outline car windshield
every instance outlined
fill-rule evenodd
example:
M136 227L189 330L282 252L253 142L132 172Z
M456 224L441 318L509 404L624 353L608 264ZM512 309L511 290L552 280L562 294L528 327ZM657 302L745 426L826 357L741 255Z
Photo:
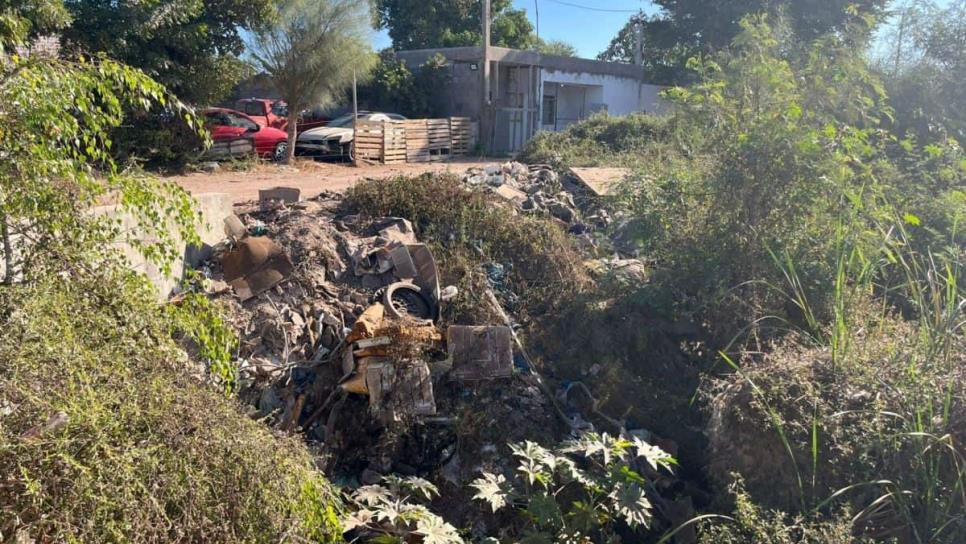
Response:
M353 114L346 114L348 115L341 116L333 120L327 124L328 127L339 128L344 128L352 125ZM360 118L363 117L360 113Z

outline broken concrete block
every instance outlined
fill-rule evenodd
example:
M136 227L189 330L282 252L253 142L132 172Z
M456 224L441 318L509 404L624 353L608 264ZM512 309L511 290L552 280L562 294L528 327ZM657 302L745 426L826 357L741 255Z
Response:
M259 203L262 208L280 203L289 204L299 202L301 198L301 192L299 188L277 186L269 189L263 189L259 190Z
M447 345L449 354L453 364L451 375L455 380L474 381L510 377L513 371L512 334L509 328L504 326L450 326L447 331Z
M237 240L244 238L249 233L247 228L237 215L232 214L224 218L224 229L225 235Z
M508 185L503 185L494 190L495 194L496 194L504 199L513 203L518 206L522 206L528 199L528 195L525 193Z

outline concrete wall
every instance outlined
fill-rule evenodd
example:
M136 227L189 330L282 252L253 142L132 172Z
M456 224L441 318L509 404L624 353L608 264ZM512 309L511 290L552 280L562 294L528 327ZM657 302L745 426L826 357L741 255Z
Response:
M596 88L588 91L587 105L589 110L593 104L606 104L608 112L612 115L625 115L636 112L643 111L651 113L663 113L666 107L658 95L663 87L647 84L641 84L638 80L616 76L544 69L542 73L543 84L552 83L563 84L565 89L570 85Z
M167 276L156 266L145 260L135 249L124 243L120 243L116 246L128 260L133 270L143 273L157 287L159 298L164 299L168 297L183 279L186 266L190 268L198 265L210 255L211 247L225 239L223 222L225 218L233 213L233 202L229 195L221 193L193 194L202 215L202 224L197 231L204 246L200 247L192 247L182 242L178 242L180 258L172 264L171 276ZM112 205L98 207L92 211L96 214L115 214L120 207ZM122 229L136 229L136 220L129 216L121 216Z

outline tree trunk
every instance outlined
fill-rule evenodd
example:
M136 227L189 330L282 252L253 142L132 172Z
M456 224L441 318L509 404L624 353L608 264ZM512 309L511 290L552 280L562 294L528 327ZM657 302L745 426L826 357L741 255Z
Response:
M297 131L298 113L300 110L300 105L289 103L289 113L287 127L286 126L288 137L288 146L286 150L286 155L284 161L287 164L294 164L295 160L295 149L297 137Z

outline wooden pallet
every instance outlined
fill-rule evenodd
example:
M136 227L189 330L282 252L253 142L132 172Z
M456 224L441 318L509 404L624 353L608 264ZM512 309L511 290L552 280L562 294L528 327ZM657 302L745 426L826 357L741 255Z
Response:
M407 163L407 147L406 130L401 121L385 121L383 124L383 143L383 162L387 164Z
M356 126L354 138L354 155L357 160L380 162L384 161L384 146L385 132L383 123L379 122L358 122Z
M474 144L471 140L472 136L472 124L470 118L460 117L453 117L449 119L451 144L450 150L453 155L464 155L468 153Z
M430 153L430 141L428 127L426 118L425 119L409 120L402 122L405 132L407 155L407 162L427 162L431 160Z
M368 122L364 121L357 123L354 143L356 161L379 162L390 164L424 162L443 160L455 155L466 155L475 145L475 124L468 118L454 118L445 119L419 119L399 121Z

